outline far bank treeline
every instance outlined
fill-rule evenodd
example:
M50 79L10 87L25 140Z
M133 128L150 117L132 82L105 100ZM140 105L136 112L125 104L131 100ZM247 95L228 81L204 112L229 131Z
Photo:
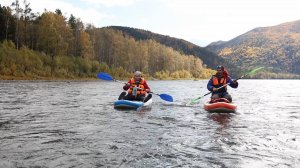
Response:
M212 74L211 70L204 67L202 60L191 55L184 55L153 40L136 40L120 31L109 28L97 28L90 24L85 25L80 19L72 15L68 18L62 15L62 11L58 9L54 12L46 11L41 14L31 13L30 4L25 1L22 5L18 1L14 1L10 7L0 6L0 74L2 79L23 79L64 78L94 78L98 72L107 72L117 78L127 78L131 76L133 71L138 70L144 72L146 76L161 79L196 78L207 78Z

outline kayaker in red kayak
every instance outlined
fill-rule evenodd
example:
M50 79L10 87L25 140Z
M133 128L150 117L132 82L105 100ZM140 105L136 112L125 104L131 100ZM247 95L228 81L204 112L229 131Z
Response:
M134 75L123 87L124 90L127 90L127 94L126 96L126 92L122 92L119 97L119 100L123 99L127 100L131 100L147 102L152 96L151 94L147 94L148 93L151 91L146 81L142 76L142 74L140 71L136 71L134 74ZM147 97L145 96L147 95Z
M216 69L216 74L212 76L207 85L207 89L212 92L212 96L211 97L212 101L215 99L221 98L225 98L226 99L230 102L232 102L232 98L230 94L227 91L227 85L228 85L233 88L237 88L238 87L238 83L236 80L232 80L228 73L228 71L223 67L225 66L218 65Z

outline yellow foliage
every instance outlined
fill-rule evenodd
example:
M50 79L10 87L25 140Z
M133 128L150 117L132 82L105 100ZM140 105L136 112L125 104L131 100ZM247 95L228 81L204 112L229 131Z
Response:
M257 57L259 52L260 52L260 48L256 47L247 47L246 52L245 52L247 56L252 57Z
M226 56L232 54L233 52L232 48L227 48L227 47L223 49L219 52L219 55L224 56Z

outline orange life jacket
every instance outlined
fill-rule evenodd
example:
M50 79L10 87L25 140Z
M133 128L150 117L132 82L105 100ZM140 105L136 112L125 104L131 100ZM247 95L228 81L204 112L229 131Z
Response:
M145 89L144 85L145 81L144 78L141 78L140 82L138 83L135 82L134 78L131 78L130 82L131 86L128 91L128 93L132 94L133 90L133 87L137 87L143 89L141 90L138 89L136 93L138 95L143 94L145 95L146 93L144 87Z
M221 87L222 86L227 84L227 82L226 78L222 77L220 80L220 83L218 79L218 78L214 76L213 79L213 86L217 88ZM227 86L224 87L225 90L224 91L228 90L227 89ZM224 89L222 88L221 90L220 88L220 91Z

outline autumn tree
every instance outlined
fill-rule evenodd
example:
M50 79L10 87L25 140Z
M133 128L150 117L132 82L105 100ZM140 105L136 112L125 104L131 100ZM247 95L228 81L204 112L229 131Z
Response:
M19 26L20 17L21 13L23 10L24 9L20 8L19 0L15 0L11 5L13 8L15 12L16 23L16 27L15 40L16 46L18 50L19 47L19 39L20 35Z
M92 53L92 43L90 39L90 35L84 31L81 31L80 34L80 56L83 58L89 59L93 59L94 57Z
M59 55L66 55L68 50L68 45L67 40L70 36L70 30L66 25L64 20L64 16L58 15L52 12L44 12L41 17L38 24L38 31L37 29L38 38L37 42L38 44L39 50L44 52L52 56Z
M14 36L16 28L15 27L15 23L14 18L12 14L12 9L9 7L1 6L0 4L0 41L7 40L14 40Z

